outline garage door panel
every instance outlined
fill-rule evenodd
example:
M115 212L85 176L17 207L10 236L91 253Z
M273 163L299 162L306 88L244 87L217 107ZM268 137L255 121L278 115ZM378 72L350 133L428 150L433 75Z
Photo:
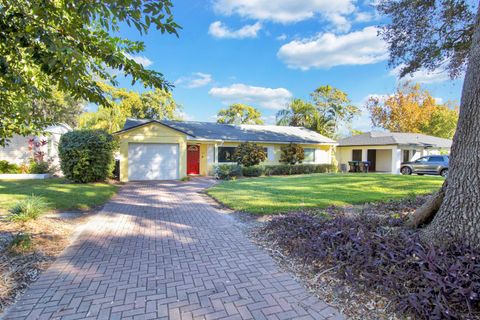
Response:
M178 144L139 144L129 144L128 168L129 180L165 180L178 179L179 157Z

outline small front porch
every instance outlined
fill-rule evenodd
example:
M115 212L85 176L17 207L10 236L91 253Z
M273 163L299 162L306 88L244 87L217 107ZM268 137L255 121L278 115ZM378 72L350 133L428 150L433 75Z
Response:
M402 162L413 161L432 152L432 151L425 148L414 147L408 145L404 146L396 145L385 145L383 146L365 146L341 147L337 152L339 165L345 167L348 172L366 172L365 166L368 166L368 172L373 172L399 174L401 165Z

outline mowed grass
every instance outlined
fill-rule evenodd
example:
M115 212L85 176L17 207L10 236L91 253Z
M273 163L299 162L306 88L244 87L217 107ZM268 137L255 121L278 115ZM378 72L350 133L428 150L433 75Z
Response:
M234 181L225 181L208 189L208 194L225 205L235 210L261 214L283 213L298 209L313 208L323 208L333 205L342 206L404 198L410 196L431 193L439 189L445 179L437 176L408 176L384 174L314 174L310 175L282 176L241 179Z
M63 179L53 178L54 179L36 180L0 180L0 215L6 214L13 204L19 200L23 199L32 194L43 197L49 203L48 210L68 210L75 209L86 210L102 204L109 200L116 192L119 186L103 183L77 184L69 183Z

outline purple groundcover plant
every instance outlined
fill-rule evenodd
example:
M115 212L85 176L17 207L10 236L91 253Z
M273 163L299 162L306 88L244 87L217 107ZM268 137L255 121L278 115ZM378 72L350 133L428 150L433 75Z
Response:
M403 220L392 217L382 218L371 216L349 216L341 214L334 216L317 216L306 213L297 213L273 218L261 231L268 241L273 242L291 257L303 260L307 264L335 267L337 276L354 285L376 291L388 297L394 302L398 311L423 319L480 319L480 252L462 244L458 244L442 247L422 244L417 233L401 227Z

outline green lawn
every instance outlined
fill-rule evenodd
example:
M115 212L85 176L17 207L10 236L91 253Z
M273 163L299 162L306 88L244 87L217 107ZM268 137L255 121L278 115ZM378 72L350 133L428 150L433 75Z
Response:
M50 204L49 208L52 210L80 209L85 210L102 204L107 201L110 197L116 193L118 186L103 183L81 184L72 184L67 182L63 179L46 179L44 180L0 180L0 214L5 214L8 210L15 202L24 198L29 195L33 194L44 197Z
M254 213L275 213L286 212L301 208L312 208L316 207L323 208L333 205L339 206L401 198L416 194L424 194L433 192L440 187L444 179L437 176L410 176L379 174L313 174L311 175L283 176L252 178L223 182L208 190L208 194L232 209Z

